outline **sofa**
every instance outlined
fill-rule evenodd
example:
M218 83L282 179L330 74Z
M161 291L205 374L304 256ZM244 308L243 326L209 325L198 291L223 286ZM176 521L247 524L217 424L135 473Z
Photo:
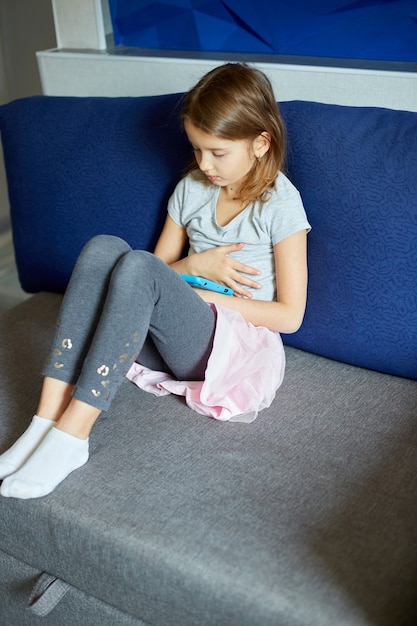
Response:
M0 498L0 622L8 626L147 626L414 626L417 619L417 113L296 101L279 103L287 128L288 155L285 172L301 192L312 229L309 235L309 289L306 316L299 332L283 336L287 361L285 378L271 406L263 410L252 424L222 423L192 412L178 396L154 397L125 380L109 411L100 417L90 437L90 460L47 497L31 500ZM26 428L35 408L41 384L40 370L53 333L54 321L77 255L86 241L98 233L118 234L135 247L152 250L165 218L167 200L191 155L179 122L181 94L135 98L31 97L0 106L0 127L7 176L16 259L22 288L34 295L0 317L0 453Z

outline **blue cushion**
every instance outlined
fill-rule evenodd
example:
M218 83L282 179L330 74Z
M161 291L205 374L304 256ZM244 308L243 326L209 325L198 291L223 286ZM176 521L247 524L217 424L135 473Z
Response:
M302 194L313 229L309 236L309 264L310 278L307 311L303 325L296 334L283 336L285 343L344 362L417 379L417 113L379 109L347 107L306 102L284 102L280 106L289 132L288 174ZM81 246L96 233L112 233L127 239L133 247L152 250L163 223L169 194L184 171L190 152L178 120L180 94L139 98L58 98L43 96L20 100L0 107L0 121L7 172L17 261L22 285L28 291L64 291Z
M309 265L310 281L306 316L301 328L296 334L283 337L287 344L338 360L389 373L417 379L417 113L373 108L346 107L306 102L287 102L281 106L288 130L289 142L288 173L300 191L313 229L309 236Z
M190 151L178 119L180 94L156 97L122 98L33 97L12 102L0 108L0 123L8 182L16 256L22 286L27 291L64 291L77 257L84 243L96 234L105 233L119 235L136 248L153 249L166 215L166 203L189 158Z

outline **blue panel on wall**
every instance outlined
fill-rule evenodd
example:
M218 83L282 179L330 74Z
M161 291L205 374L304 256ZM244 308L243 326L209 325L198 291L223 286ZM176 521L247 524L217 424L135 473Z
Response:
M116 46L170 50L291 55L396 61L417 61L417 0L355 0L348 2L341 0L294 0L290 3L286 0L147 0L109 0Z

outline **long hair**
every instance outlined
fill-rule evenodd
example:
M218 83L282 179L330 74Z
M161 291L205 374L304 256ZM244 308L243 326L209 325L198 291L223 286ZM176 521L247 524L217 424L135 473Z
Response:
M285 129L271 85L264 73L243 63L229 63L214 69L205 75L200 80L185 96L182 109L182 121L188 120L203 131L218 137L230 140L252 140L266 131L270 137L270 147L261 160L256 161L240 186L238 198L246 205L255 200L266 202L268 193L274 186L276 177L283 166L285 155ZM195 160L191 167L192 171L199 168Z

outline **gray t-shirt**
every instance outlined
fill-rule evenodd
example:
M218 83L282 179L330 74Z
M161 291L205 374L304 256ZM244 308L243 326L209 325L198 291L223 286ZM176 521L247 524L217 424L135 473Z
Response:
M168 203L168 213L176 224L186 229L190 245L189 254L205 251L209 248L245 242L244 249L230 255L241 262L260 270L262 275L253 277L263 287L259 290L253 289L253 297L260 300L272 301L276 299L275 265L273 246L287 237L304 229L311 230L307 219L299 192L284 174L280 173L277 178L275 187L269 200L263 204L256 202L249 205L230 222L225 226L220 226L216 219L216 205L220 190L219 186L209 185L190 174L181 180L175 189Z

